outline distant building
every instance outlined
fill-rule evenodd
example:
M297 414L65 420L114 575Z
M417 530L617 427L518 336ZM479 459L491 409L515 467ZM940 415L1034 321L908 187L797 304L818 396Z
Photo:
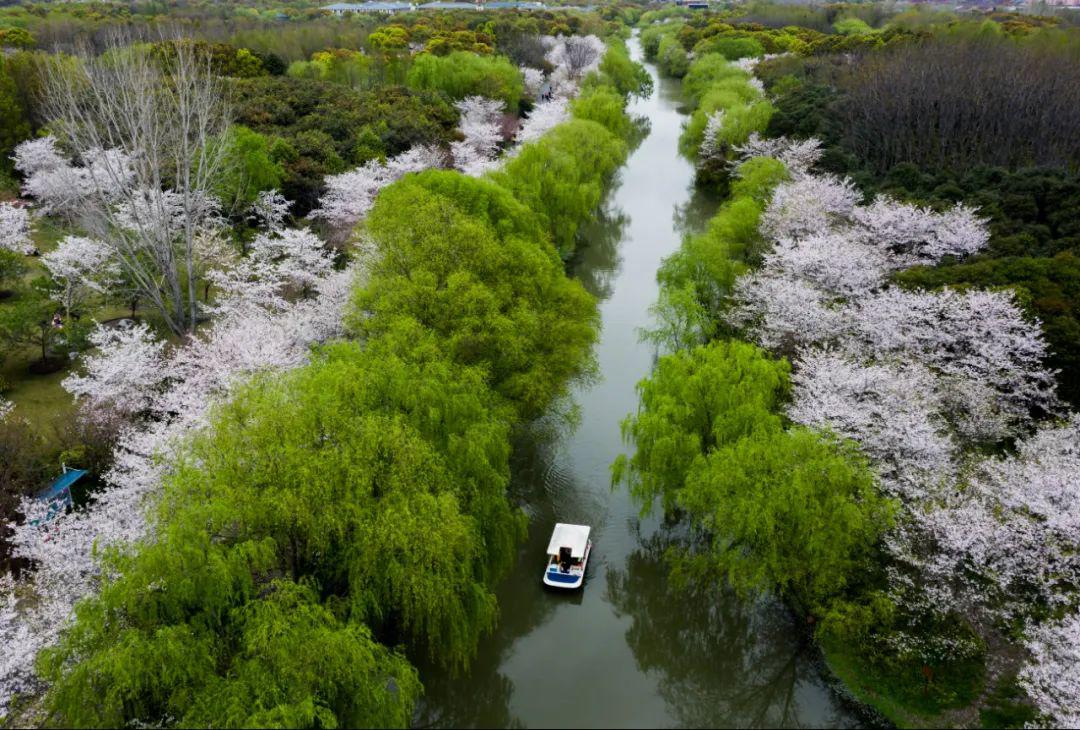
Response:
M493 2L484 2L483 8L493 10L511 9L524 10L541 10L545 7L543 2L526 2L519 0L497 0Z
M439 1L426 3L418 6L419 10L464 10L468 9L475 10L479 10L483 7L478 3L456 1L438 0Z
M337 3L321 8L339 16L349 13L368 13L391 14L420 10L540 10L545 8L544 2L523 0L495 0L491 2L469 2L461 0L437 0L418 5L402 2L385 2Z
M393 14L412 11L414 7L411 3L397 2L366 2L362 3L337 3L321 8L339 16L348 13L364 13Z

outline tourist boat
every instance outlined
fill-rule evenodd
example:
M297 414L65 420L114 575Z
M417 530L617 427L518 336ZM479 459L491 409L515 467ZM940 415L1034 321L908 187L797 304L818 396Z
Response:
M544 584L550 587L561 589L576 589L582 585L592 544L589 538L590 526L559 523L555 525L547 550L549 558L543 579Z

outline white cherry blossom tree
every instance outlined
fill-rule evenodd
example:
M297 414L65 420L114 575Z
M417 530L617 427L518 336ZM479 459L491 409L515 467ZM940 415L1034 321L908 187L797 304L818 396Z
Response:
M699 151L699 156L703 162L726 159L725 149L719 139L719 135L722 130L725 116L725 109L717 109L708 116Z
M82 306L91 293L105 294L118 278L121 272L110 247L98 240L81 236L66 236L54 250L42 255L41 262L48 271L55 287L55 296L68 314Z
M525 66L521 66L520 68L526 93L533 99L539 99L545 82L545 76L543 70Z
M143 322L116 326L99 326L90 334L89 341L96 350L82 358L82 372L69 375L61 385L72 394L85 411L92 413L113 413L128 417L147 412L158 393L171 376L166 364L164 341L157 339L148 325Z
M1036 628L1029 633L1025 644L1032 658L1019 672L1018 679L1050 727L1080 727L1080 672L1076 671L1080 663L1080 613L1073 611L1064 618Z
M789 354L802 345L810 343L828 343L842 334L844 323L843 313L832 304L828 295L807 281L766 272L755 272L738 279L731 297L731 305L726 317L729 323L744 330L756 342L765 348Z
M815 138L809 138L805 140L794 140L783 136L775 138L764 138L754 131L747 141L736 149L742 161L755 157L772 157L782 161L793 178L808 174L821 158L822 152L821 141Z
M216 312L226 312L255 305L269 311L285 310L289 297L307 297L333 269L333 256L319 237L307 229L284 229L274 233L258 234L250 246L247 256L235 262L233 266L211 272L210 277L219 290Z
M373 160L349 172L325 177L326 191L321 198L319 207L310 214L311 219L326 222L335 238L346 238L359 221L363 219L370 210L380 190L409 173L443 166L444 156L442 151L434 147L418 146L384 162Z
M848 220L861 200L861 195L850 180L827 175L804 175L778 185L769 204L761 219L761 229L764 234L776 238L796 238L826 231L834 224Z
M982 460L971 469L965 485L929 521L949 571L975 571L998 589L995 600L1011 617L1030 614L1029 603L1032 594L1049 606L1077 606L1076 585L1080 584L1080 453L1080 414L1074 414L1068 422L1046 426L1019 444L1015 454Z
M10 203L0 202L0 247L14 252L28 255L34 253L36 249L30 237L30 214L25 208Z
M503 140L501 122L505 107L504 102L479 96L469 96L455 104L460 114L458 129L464 139L451 144L451 153L455 167L470 176L479 176L493 167L497 158L499 146Z
M922 366L911 364L860 364L840 354L815 348L801 353L793 378L793 398L787 414L794 422L829 430L857 441L872 460L884 486L893 494L911 500L929 498L939 487L951 484L956 448L949 434L948 425L942 415L935 377Z
M251 219L266 231L272 233L281 231L284 227L284 223L292 204L285 196L276 189L259 192L251 208Z
M569 118L568 99L557 97L548 101L537 104L523 122L515 136L515 142L520 145L537 140L553 128Z

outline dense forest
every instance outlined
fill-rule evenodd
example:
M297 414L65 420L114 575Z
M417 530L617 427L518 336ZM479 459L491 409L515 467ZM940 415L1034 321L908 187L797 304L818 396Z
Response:
M0 657L0 726L408 726L416 722L430 677L468 677L501 625L503 591L537 515L516 484L524 435L544 431L575 438L577 395L598 378L604 294L581 273L599 226L620 227L607 202L652 120L633 111L662 80L684 119L669 162L692 167L694 199L712 201L659 267L650 325L635 334L655 362L633 401L617 404L625 453L610 464L611 488L664 523L663 582L674 603L718 589L732 601L776 600L861 720L904 726L1075 726L1080 720L1080 13L961 11L880 3L797 5L751 2L700 9L627 1L521 9L432 9L335 15L312 1L22 3L0 7ZM58 494L45 489L72 467L82 477ZM626 603L613 565L605 600Z

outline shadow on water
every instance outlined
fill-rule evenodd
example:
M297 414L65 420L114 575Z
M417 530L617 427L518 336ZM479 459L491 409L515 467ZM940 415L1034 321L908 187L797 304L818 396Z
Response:
M627 226L630 220L629 216L611 201L613 196L609 195L595 218L581 228L574 256L567 263L568 274L580 281L586 290L599 301L607 300L612 295L614 283L618 279L620 261L619 244L624 240ZM633 121L633 129L628 144L630 155L634 153L649 135L652 124L648 116L636 116ZM612 189L618 188L623 182L621 170L611 185Z

